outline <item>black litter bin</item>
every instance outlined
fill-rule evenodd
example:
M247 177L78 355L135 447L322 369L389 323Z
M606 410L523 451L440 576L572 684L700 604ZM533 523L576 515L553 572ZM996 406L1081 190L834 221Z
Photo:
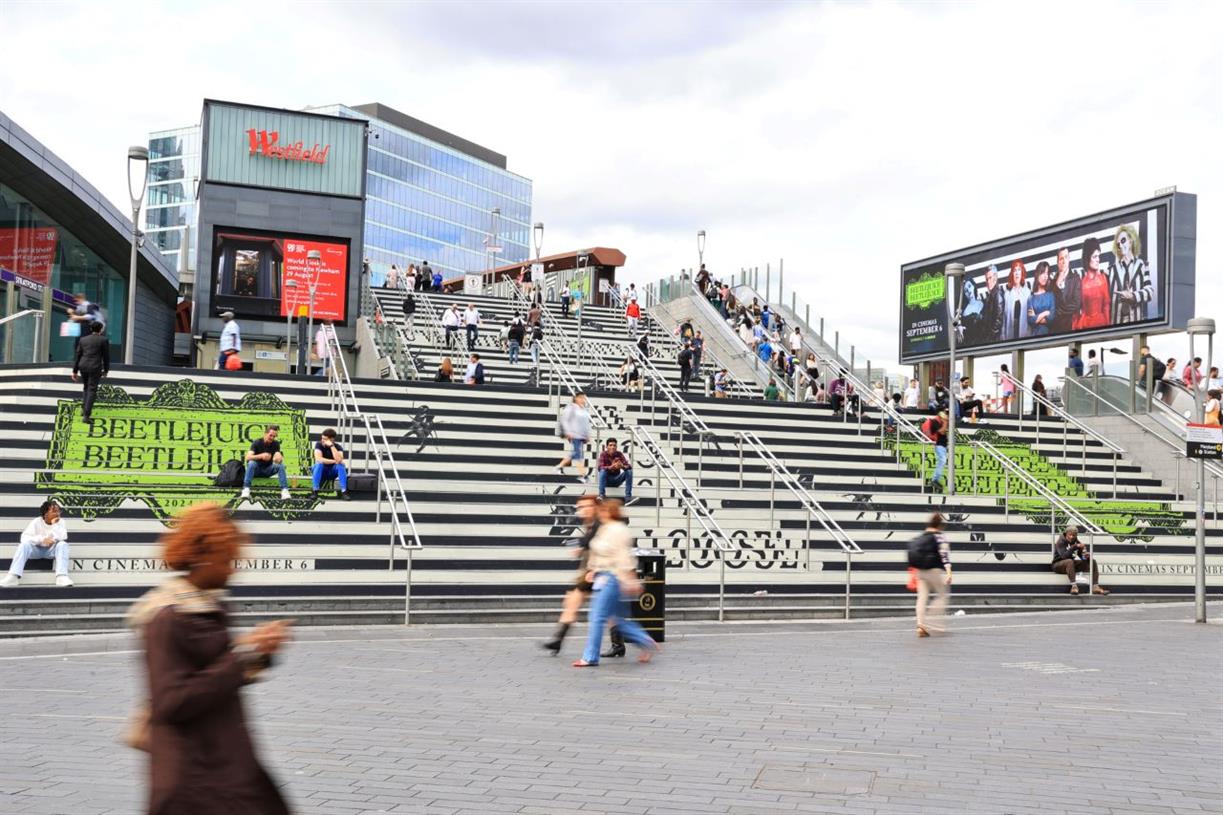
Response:
M637 560L637 575L643 586L643 592L634 601L632 605L633 618L645 629L656 642L665 642L665 556L662 551L649 549L638 549L635 553Z

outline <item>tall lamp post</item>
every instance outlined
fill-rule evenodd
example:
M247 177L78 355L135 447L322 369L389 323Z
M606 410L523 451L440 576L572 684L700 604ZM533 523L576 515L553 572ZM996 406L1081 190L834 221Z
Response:
M948 378L949 406L948 404L949 423L946 476L948 493L954 495L956 491L955 474L956 393L954 388L956 383L956 352L957 330L959 322L959 311L957 305L957 296L960 280L965 273L965 266L961 263L950 263L945 266L947 297L949 341L949 355L950 359Z
M706 237L706 233L704 229L697 231L697 243L699 263L703 267L703 256L705 248Z
M291 289L293 293L292 300L288 300L287 295L288 304L286 320L286 374L291 376L292 370L291 341L292 331L292 322L297 302L297 282L293 280L286 280L284 284L286 289Z
M1206 623L1206 570L1205 547L1205 459L1199 458L1197 462L1196 475L1196 500L1195 523L1196 530L1195 553L1195 622ZM1196 318L1188 321L1186 329L1190 340L1190 361L1196 357L1195 338L1199 336L1206 336L1207 340L1206 372L1208 378L1213 354L1213 335L1215 331L1215 320L1208 318ZM1195 408L1194 413L1196 422L1204 424L1204 392L1195 382L1194 387Z
M320 250L308 250L306 264L311 275L308 285L308 306L306 342L308 346L314 342L313 322L315 298L322 265L322 258ZM309 358L310 349L305 353L306 361L304 368L308 377L310 373L311 364Z
M146 146L135 145L128 148L128 181L132 210L132 238L124 351L124 363L132 366L134 359L134 344L136 312L137 267L139 239L139 215L148 181L149 152Z
M532 234L535 253L535 258L537 269L533 268L529 279L534 286L538 287L539 297L544 297L545 277L540 261L542 243L544 232L544 226L543 222L535 222L533 226ZM539 279L536 279L536 274L537 270L539 275Z

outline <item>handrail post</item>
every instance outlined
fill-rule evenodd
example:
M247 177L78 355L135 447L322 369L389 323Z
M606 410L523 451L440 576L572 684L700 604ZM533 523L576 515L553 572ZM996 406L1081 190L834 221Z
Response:
M771 536L775 523L775 493L776 473L776 469L771 469L770 498L770 521L769 530Z
M656 469L656 526L661 527L661 454L661 450L656 448L653 452L655 461ZM661 532L661 528L657 531Z
M852 554L850 550L845 549L846 565L845 601L844 614L844 619L849 620L850 616L851 592Z
M1113 451L1112 455L1113 461L1113 500L1117 499L1118 495L1118 461L1119 457L1116 451Z
M975 495L978 491L978 479L977 456L977 445L973 444L972 449L971 465L972 467L972 490Z
M725 549L718 548L718 555L720 563L719 597L718 606L718 618L719 622L724 622L724 616L725 578L725 561L727 553Z
M739 488L743 490L744 484L744 460L743 437L738 435L739 457Z
M1005 520L1009 521L1009 469L1004 468L1004 516Z
M812 508L808 507L806 519L806 527L804 541L804 547L806 551L806 570L810 575L811 565L811 545L810 541Z
M410 600L411 592L412 560L413 550L409 547L407 551L405 570L405 593L404 626L410 625L411 622L410 617L411 611Z

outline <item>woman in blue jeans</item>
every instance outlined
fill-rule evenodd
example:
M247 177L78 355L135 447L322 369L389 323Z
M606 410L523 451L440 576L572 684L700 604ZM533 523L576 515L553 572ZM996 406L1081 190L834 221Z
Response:
M619 628L624 640L632 643L642 650L638 662L648 662L660 650L658 645L630 615L628 596L641 594L642 587L636 576L636 561L633 551L633 538L624 521L620 501L604 501L599 507L600 523L599 531L590 543L587 563L589 571L588 578L593 584L593 589L589 619L589 636L582 658L572 664L575 668L598 666L604 626L610 621Z

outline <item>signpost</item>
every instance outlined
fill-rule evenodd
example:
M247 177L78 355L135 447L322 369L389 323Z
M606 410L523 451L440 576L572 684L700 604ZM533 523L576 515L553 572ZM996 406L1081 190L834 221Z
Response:
M1186 423L1186 455L1191 458L1208 459L1223 459L1223 426L1194 423Z

